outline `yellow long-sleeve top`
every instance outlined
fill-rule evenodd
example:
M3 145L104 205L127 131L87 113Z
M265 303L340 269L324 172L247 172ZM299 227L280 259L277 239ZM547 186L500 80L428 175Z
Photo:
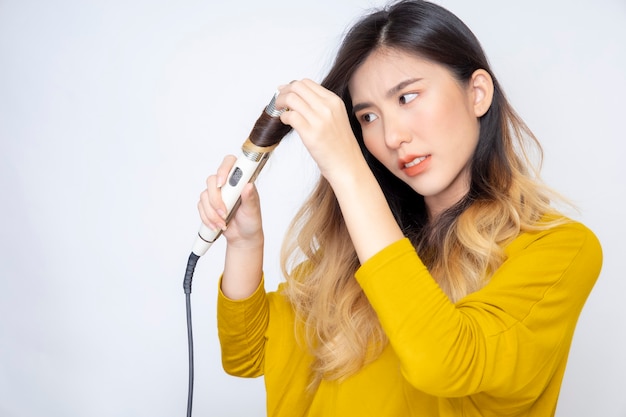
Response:
M407 239L393 243L363 264L357 272L356 277L377 314L390 342L379 357L356 374L341 382L323 381L315 390L307 390L312 357L294 335L294 311L280 291L266 293L262 285L247 299L239 301L228 300L220 291L218 303L218 326L224 368L230 374L246 377L264 376L267 395L267 415L273 417L391 416L448 417L542 417L554 415L570 346L578 316L599 274L602 261L601 247L594 234L580 223L572 222L546 231L522 234L506 247L507 259L484 288L452 304L437 285Z

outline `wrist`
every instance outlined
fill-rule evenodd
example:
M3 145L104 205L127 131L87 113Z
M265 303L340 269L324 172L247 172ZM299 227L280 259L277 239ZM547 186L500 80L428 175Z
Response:
M257 287L262 278L262 273L264 249L264 240L262 234L255 239L244 239L237 241L228 243L226 250L225 263L221 286L222 292L230 299L237 300L246 298L252 294Z
M227 246L229 250L246 251L262 250L264 246L264 235L262 232L252 237L248 237L244 238L240 237L235 239L230 239Z
M357 157L353 158L349 164L344 164L331 172L324 175L338 198L345 197L350 198L354 193L358 193L362 190L366 190L379 187L377 181L363 157L360 155Z
M328 168L321 172L333 189L337 193L344 189L347 190L352 190L370 179L376 182L371 170L366 161L358 146L350 155L342 158L342 162L332 164L332 168Z
M360 158L342 169L332 177L327 179L332 187L340 207L353 243L360 261L363 263L386 246L402 238L403 234L393 215L377 180L367 164L364 158Z

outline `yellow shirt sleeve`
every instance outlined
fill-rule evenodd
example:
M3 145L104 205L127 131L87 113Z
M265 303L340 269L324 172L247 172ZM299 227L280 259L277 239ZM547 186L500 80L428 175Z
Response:
M527 398L529 402L536 401L542 392L550 389L557 395L575 325L581 310L599 274L602 261L600 244L591 231L579 223L571 222L546 231L521 234L506 250L508 258L485 287L453 304L435 282L407 239L400 240L386 248L362 265L356 276L377 314L401 365L401 371L409 383L421 391L440 397L460 397L482 392L502 398L515 394L515 398Z
M263 375L265 355L265 335L269 322L269 306L264 287L263 279L256 291L249 298L242 300L232 300L228 298L218 289L217 313L218 317L218 335L220 342L223 368L228 374L243 377L257 377Z
M256 291L245 300L230 300L219 290L218 295L218 333L221 347L223 368L229 374L241 377L256 377L264 375L267 394L267 416L305 416L312 400L312 393L307 387L310 381L310 370L312 358L296 339L294 311L281 292L281 285L276 292L265 293L263 280Z

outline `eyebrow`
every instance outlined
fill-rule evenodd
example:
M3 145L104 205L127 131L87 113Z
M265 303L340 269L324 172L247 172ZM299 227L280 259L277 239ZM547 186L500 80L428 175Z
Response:
M423 78L413 78L402 81L387 91L386 97L389 98L395 95L407 86L419 81ZM355 105L353 105L352 113L355 114L361 110L372 106L372 104L368 102L363 103L358 103Z

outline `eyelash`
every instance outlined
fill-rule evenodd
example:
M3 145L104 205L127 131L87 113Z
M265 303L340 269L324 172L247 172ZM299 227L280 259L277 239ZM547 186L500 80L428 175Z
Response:
M407 94L402 94L399 98L398 102L399 101L401 105L404 105L409 103L415 99L418 95L418 93L405 93ZM361 121L365 123L370 123L374 121L372 120L367 120L368 116L373 116L377 118L373 113L364 113L364 114L360 116ZM407 100L406 97L408 96L412 96L411 98Z

